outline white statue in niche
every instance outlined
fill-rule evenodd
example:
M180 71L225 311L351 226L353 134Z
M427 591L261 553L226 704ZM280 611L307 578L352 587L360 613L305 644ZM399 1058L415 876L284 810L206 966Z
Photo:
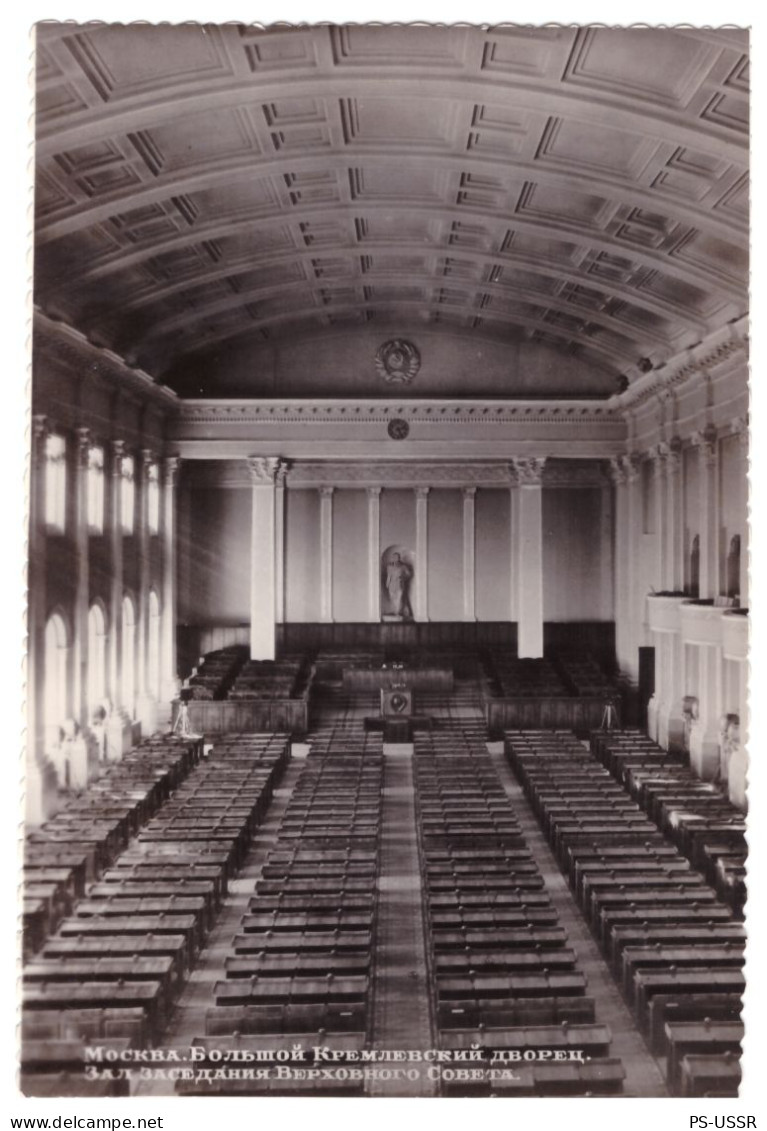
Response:
M414 572L412 553L402 547L390 546L382 556L382 614L385 619L393 618L405 620L413 619L410 591Z

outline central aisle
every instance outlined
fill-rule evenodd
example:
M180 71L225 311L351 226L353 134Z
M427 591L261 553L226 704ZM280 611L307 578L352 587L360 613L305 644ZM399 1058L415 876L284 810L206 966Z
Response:
M385 782L383 806L374 973L372 1032L374 1048L426 1050L434 1045L424 932L421 871L417 839L412 760L413 745L384 745ZM435 1087L422 1072L417 1081L397 1081L396 1094L410 1096L435 1095ZM369 1095L392 1095L392 1087L385 1082L370 1082Z

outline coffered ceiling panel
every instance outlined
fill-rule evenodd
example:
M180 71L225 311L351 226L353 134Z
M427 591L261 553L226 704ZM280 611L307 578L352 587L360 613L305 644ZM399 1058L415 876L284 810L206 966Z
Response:
M508 344L510 358L534 343L577 361L572 396L608 395L748 309L748 41L741 30L370 26L276 27L41 24L38 29L35 300L40 308L183 391L186 373L226 367L227 351L274 349L281 343L393 331L416 341L425 330ZM480 375L467 377L466 396L482 392Z

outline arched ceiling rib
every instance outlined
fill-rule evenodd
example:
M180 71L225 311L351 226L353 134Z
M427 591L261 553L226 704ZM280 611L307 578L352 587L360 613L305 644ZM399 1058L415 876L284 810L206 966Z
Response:
M618 375L634 376L643 357L659 363L747 310L748 59L746 34L733 31L580 28L251 27L246 26L42 25L38 34L36 302L160 378L229 344L293 341L361 326L449 326L471 336L541 341L593 363L603 395L613 391Z

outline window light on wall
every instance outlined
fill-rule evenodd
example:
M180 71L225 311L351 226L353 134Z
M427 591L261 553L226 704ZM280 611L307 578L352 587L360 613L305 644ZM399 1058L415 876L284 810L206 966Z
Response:
M147 523L150 534L159 534L160 510L160 497L159 468L156 463L150 463L147 469Z
M133 533L135 517L135 467L133 457L126 456L122 458L121 469L121 501L121 519L123 532L127 534Z
M45 522L49 528L61 532L65 529L66 517L66 439L61 435L53 433L46 438L45 455Z
M88 456L87 485L87 521L90 532L99 534L103 532L104 522L105 489L104 476L104 451L102 447L94 446L89 449Z

